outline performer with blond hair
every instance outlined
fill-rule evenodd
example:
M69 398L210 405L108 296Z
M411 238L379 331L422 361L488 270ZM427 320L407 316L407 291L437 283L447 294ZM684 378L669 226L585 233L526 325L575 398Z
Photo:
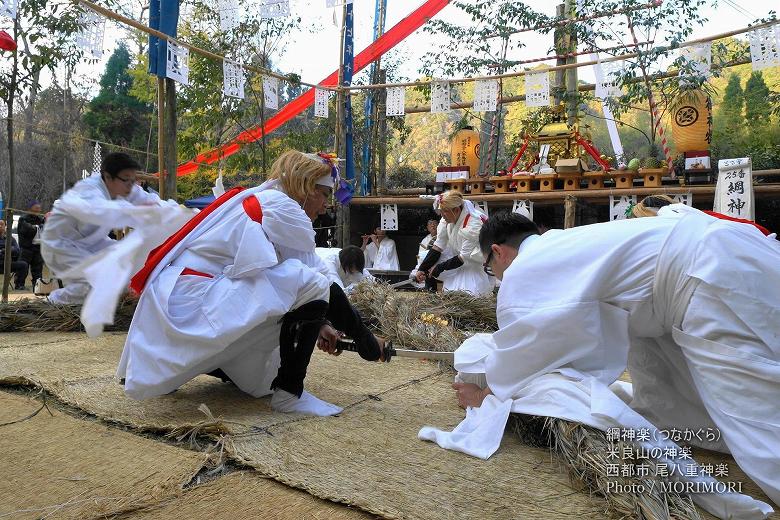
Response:
M153 253L130 285L141 294L125 345L117 375L124 380L126 394L137 400L167 394L201 373L228 380L247 393L258 398L272 393L271 405L275 410L323 416L338 414L342 409L303 391L306 371L315 346L334 355L340 331L349 334L359 346L362 358L377 361L383 355L379 341L369 332L339 286L326 278L327 269L316 254L312 221L324 212L333 189L342 203L347 202L351 193L340 181L335 161L329 156L287 151L274 162L269 180L259 187L246 190L235 188L226 192Z
M471 201L465 200L460 192L451 190L439 195L434 199L433 208L441 217L438 227L434 244L417 269L416 280L421 283L428 277L442 279L444 291L464 291L477 295L491 294L496 281L483 270L482 259L478 241L480 229L488 217L476 208ZM444 250L448 249L455 255L449 259L438 263Z

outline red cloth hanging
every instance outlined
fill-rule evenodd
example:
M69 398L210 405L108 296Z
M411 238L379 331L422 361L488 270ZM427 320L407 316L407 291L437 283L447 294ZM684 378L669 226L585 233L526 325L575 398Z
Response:
M450 0L427 0L424 4L407 16L358 54L354 59L354 73L362 69L406 38L446 6ZM211 164L240 150L243 145L257 140L263 137L263 129L260 125L245 131L229 142L217 148L198 155L192 160L181 165L177 169L177 176L187 175L195 172L202 164ZM301 113L313 104L315 92L312 88L286 105L265 123L265 135L267 135ZM324 86L336 86L338 81L338 71L335 71L318 84Z
M145 264L133 277L130 283L130 287L135 293L140 295L144 288L149 277L157 266L170 251L177 244L185 237L210 214L217 208L237 194L245 189L242 187L237 187L227 191L214 201L203 209L163 243L149 253Z
M0 30L0 49L4 50L13 51L17 50L17 45L13 38L5 31Z

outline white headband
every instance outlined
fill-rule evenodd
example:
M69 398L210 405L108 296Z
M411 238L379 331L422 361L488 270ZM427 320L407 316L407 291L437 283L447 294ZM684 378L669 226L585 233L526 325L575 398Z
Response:
M315 185L325 186L330 188L334 188L335 184L334 178L329 174L329 175L324 176L319 179L315 182Z

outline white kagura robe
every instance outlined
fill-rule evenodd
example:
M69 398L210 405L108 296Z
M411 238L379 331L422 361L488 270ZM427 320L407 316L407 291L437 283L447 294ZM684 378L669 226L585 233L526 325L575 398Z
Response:
M399 262L396 249L396 244L392 239L385 237L380 243L379 247L372 241L365 247L365 264L367 269L395 271L399 270Z
M509 412L558 417L601 428L720 429L723 442L690 442L703 447L730 451L745 472L777 503L780 497L780 326L780 246L751 226L717 219L682 204L662 209L658 217L627 220L546 233L526 239L504 277L498 298L498 333L472 337L456 352L455 365L461 379L489 386L493 392L480 408L468 410L466 419L451 434L425 427L419 435L443 446L486 458L497 450ZM772 508L740 494L693 495L698 504L721 518L764 518ZM633 381L633 400L613 385L627 366ZM711 477L700 474L692 480L707 482Z
M438 278L443 282L443 291L464 291L477 295L484 295L492 293L495 283L495 279L484 272L483 265L484 259L479 247L479 235L483 222L487 219L486 215L474 207L470 201L464 201L463 208L457 221L452 224L447 224L443 217L440 221L437 232L437 238L434 245L442 251L442 260L444 260L444 251L449 250L453 256L459 255L464 262L462 266L452 270L443 271Z
M125 378L125 393L132 398L141 399L169 393L196 376L221 368L241 390L257 397L271 393L270 385L278 370L280 319L289 311L313 300L328 300L330 283L324 274L325 267L315 253L314 232L310 220L298 204L283 193L264 184L259 188L243 191L220 206L173 248L154 270L146 283L130 328L116 377ZM256 196L262 210L262 223L252 220L245 211L242 200ZM185 268L213 277L182 274Z
M88 295L91 287L99 286L103 289L116 285L125 286L133 273L143 262L149 252L179 228L193 215L192 211L182 208L174 201L162 201L156 194L143 191L138 185L134 185L129 195L112 200L102 178L97 174L78 182L56 202L43 230L41 245L42 257L55 276L63 280L66 287L53 292L48 298L55 303L78 304L90 299ZM115 264L105 277L89 269L99 260L97 254L111 257ZM107 308L103 302L93 301L92 306L100 316L96 321L111 322L113 317L113 307ZM109 239L110 230L132 226L133 231L120 241ZM100 325L86 328L89 334L99 332ZM136 252L136 257L125 254L130 249ZM117 255L117 249L126 251Z
M356 284L365 279L373 280L374 278L365 268L362 272L352 273L345 272L340 263L339 256L340 248L321 248L317 247L315 252L323 262L327 270L327 275L330 281L337 284L347 292L350 292Z

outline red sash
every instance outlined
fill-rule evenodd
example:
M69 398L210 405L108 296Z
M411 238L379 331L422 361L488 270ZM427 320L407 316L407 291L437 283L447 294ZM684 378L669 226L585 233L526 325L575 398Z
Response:
M236 187L227 191L213 202L207 206L191 219L186 224L159 246L151 251L148 256L145 265L135 274L131 280L130 287L134 292L140 295L143 290L150 275L157 266L172 249L191 232L209 215L220 206L245 189L241 187Z
M772 233L766 228L750 220L733 217L720 213L708 210L704 210L704 213L717 218L732 221L751 225L755 227L760 231L766 236Z

